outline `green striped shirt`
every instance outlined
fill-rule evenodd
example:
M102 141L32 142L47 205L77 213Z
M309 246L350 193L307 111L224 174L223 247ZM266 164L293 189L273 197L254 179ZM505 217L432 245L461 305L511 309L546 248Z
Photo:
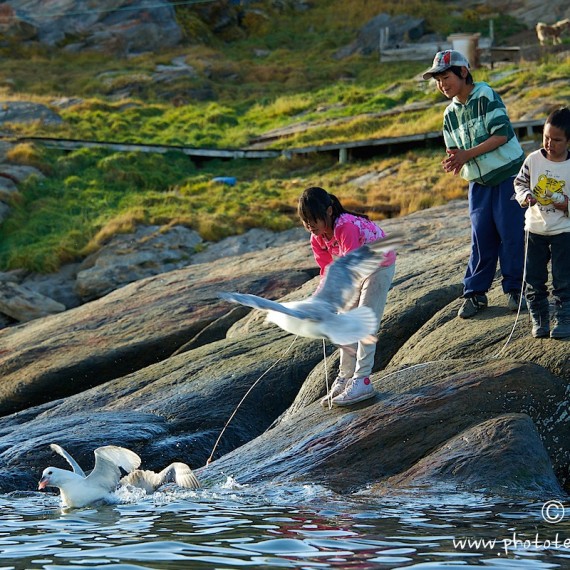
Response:
M485 82L476 82L465 104L454 98L444 112L443 134L446 147L466 150L476 146L493 135L507 136L507 142L493 150L468 161L461 170L461 176L468 181L473 181L486 186L496 186L508 178L517 174L524 160L524 152L518 141L508 116L506 108L499 94Z

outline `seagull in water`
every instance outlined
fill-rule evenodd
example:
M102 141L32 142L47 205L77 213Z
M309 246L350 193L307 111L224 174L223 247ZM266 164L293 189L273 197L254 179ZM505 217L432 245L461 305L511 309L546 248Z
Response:
M116 488L122 475L121 469L125 472L129 473L140 466L141 460L137 454L127 449L113 445L100 447L95 450L95 467L87 476L73 457L60 446L54 443L50 444L51 449L66 459L74 471L65 470L54 467L47 467L43 472L37 489L41 490L48 486L56 487L60 489L63 506L68 507L83 507L97 502L106 501L112 502L111 495Z
M267 311L267 320L274 323L287 332L304 337L326 339L338 346L346 346L359 342L372 343L377 341L375 336L378 326L378 319L373 310L366 306L361 306L342 312L347 307L353 306L359 294L359 284L378 269L385 252L395 249L403 240L400 234L392 234L391 236L362 246L337 259L327 267L320 287L312 296L304 300L279 303L255 295L230 292L219 293L219 297L228 301Z
M39 485L40 491L48 486L59 487L63 504L67 507L80 507L99 502L114 502L112 495L119 485L130 485L144 490L147 494L151 494L162 485L169 482L175 482L180 488L197 489L200 485L196 477L188 465L176 461L158 473L148 470L137 469L142 461L137 454L125 448L114 446L99 447L95 451L95 468L87 475L70 454L57 444L50 444L51 449L66 459L74 471L50 467L44 470ZM127 475L121 477L126 471Z

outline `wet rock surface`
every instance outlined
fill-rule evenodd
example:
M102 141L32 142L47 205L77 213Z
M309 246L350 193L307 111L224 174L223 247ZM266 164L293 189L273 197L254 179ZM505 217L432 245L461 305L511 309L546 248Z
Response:
M465 200L381 223L385 231L404 231L409 239L398 255L397 270L380 331L373 380L378 393L375 399L346 409L324 409L318 401L335 375L338 356L335 347L325 346L326 368L321 341L296 338L265 322L262 313L226 304L217 298L218 290L250 292L273 298L301 298L312 293L319 281L306 236L260 250L193 265L133 282L93 301L64 312L0 330L0 490L34 490L42 468L55 462L48 443L57 442L80 461L90 462L94 447L117 443L138 452L146 469L158 469L172 461L188 462L204 485L232 474L240 484L259 481L323 483L335 491L384 493L388 489L443 483L519 496L550 493L567 484L570 439L566 420L569 378L567 341L532 339L527 316L509 312L498 279L489 295L490 308L470 320L456 318L463 273L469 250L469 224ZM494 461L491 448L500 439L498 450L518 461ZM521 470L530 453L537 458L531 470Z

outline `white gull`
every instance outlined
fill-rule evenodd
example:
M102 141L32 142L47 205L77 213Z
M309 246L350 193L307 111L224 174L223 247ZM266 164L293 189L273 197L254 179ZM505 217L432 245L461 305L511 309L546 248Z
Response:
M50 444L51 449L66 459L74 471L66 470L54 467L47 467L43 472L38 487L41 490L48 486L60 488L62 503L65 507L83 507L94 503L111 500L111 495L116 488L122 475L121 469L128 473L139 467L141 460L137 454L127 449L113 445L100 447L95 450L95 465L93 470L87 475L72 457L60 446L56 444Z
M393 234L388 237L362 246L337 259L327 267L320 287L312 296L304 300L279 303L255 295L230 292L219 293L219 297L228 301L267 311L267 320L274 323L287 332L304 337L326 339L338 346L350 345L359 341L371 343L376 341L375 335L379 325L377 317L371 308L362 306L343 312L348 307L353 306L358 297L360 283L377 270L386 252L394 249L403 242L401 234Z

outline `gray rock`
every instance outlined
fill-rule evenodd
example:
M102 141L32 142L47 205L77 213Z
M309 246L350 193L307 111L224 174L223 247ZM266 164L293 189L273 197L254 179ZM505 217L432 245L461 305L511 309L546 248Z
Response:
M20 322L25 322L49 315L60 313L65 310L65 306L43 295L36 293L9 281L5 281L0 284L0 312Z
M224 257L234 257L241 254L273 247L283 246L307 237L306 232L300 228L278 233L265 230L252 229L241 236L233 236L212 244L207 244L203 251L194 254L196 248L202 245L201 237L195 232L181 226L164 229L157 226L140 226L134 233L118 235L94 254L90 255L80 264L66 264L57 273L47 274L24 272L13 280L25 288L47 298L49 303L53 300L70 309L103 296L129 283L193 264L211 262ZM207 334L210 340L217 340L225 334L225 328L220 324L215 327L210 327ZM0 328L15 321L0 321ZM0 202L0 215L2 212L2 202ZM6 206L7 216L10 209Z
M26 271L21 269L16 269L18 270L13 270L5 272L0 272L0 284L6 282L16 283L20 283L23 278L27 273Z
M233 308L216 297L220 290L245 290L276 299L303 284L313 273L305 269L314 265L308 250L290 246L228 259L222 264L200 264L141 280L118 289L102 298L34 324L0 330L0 370L2 377L0 388L0 414L13 412L85 390L93 386L164 360L192 339L201 331ZM37 363L41 354L41 366Z
M126 53L157 50L177 45L183 36L176 21L175 12L171 4L163 0L112 0L106 3L103 8L86 7L86 3L75 0L52 0L47 7L43 0L29 0L23 4L18 0L9 0L5 2L15 10L15 21L25 22L37 31L37 36L40 42L50 45L56 45L69 38L81 38L80 47Z
M385 482L400 473L405 473L433 452L475 425L491 420L506 413L527 413L531 416L550 455L560 460L557 471L559 477L567 477L565 470L570 454L570 442L565 416L558 404L567 405L566 385L538 365L504 359L487 361L452 360L433 362L374 375L374 383L380 394L376 400L346 409L324 410L319 403L313 403L250 442L197 472L197 476L205 482L221 480L222 473L239 473L238 481L243 484L264 481L280 482L319 483L341 493L360 491L372 484ZM544 492L552 490L552 478L525 477L519 476L501 480L505 489L520 491L520 496L535 494L540 483ZM486 473L483 469L480 478L474 482L479 490ZM530 432L525 427L518 439ZM488 447L481 447L484 459ZM454 464L460 468L460 459ZM498 484L493 490L500 492Z
M200 252L193 255L189 263L205 263L212 262L225 257L231 257L265 249L271 247L278 247L294 241L300 241L307 238L307 232L300 228L296 228L282 232L275 232L268 230L258 228L254 228L241 235L237 236L231 236L215 243L207 244L207 248Z
M8 163L2 163L0 166L0 175L2 178L10 180L16 184L16 185L21 183L31 176L35 176L43 178L44 176L41 171L34 167L25 165L20 165ZM1 113L0 115L0 121L1 119Z
M79 297L84 301L96 299L127 284L144 278L173 270L188 265L191 256L202 240L198 233L182 226L176 226L166 229L156 226L139 226L133 234L120 234L115 236L105 245L95 253L87 257L80 266L77 274L76 291Z
M51 106L60 109L66 109L80 104L84 101L82 98L74 97L60 97L49 102Z
M184 57L173 58L171 65L157 65L152 76L153 81L159 83L169 83L180 79L197 77L197 72L192 66L187 63Z
M509 0L493 0L493 2L487 1L486 3L498 14L507 14L525 23L532 30L537 22L553 23L559 20L570 17L570 7L566 0L554 0L546 4L541 0L525 0L520 2L514 3ZM480 6L481 3L477 0L467 0L464 5L467 8L475 5Z
M48 107L42 104L23 101L4 101L0 103L0 124L11 123L20 123L41 122L47 125L57 125L62 123L63 121L59 115Z
M368 22L361 28L355 41L337 51L334 58L341 59L357 53L368 55L378 51L380 46L381 30L387 30L388 34L385 38L385 47L394 47L403 42L409 40L417 40L423 35L424 31L423 26L424 22L423 19L416 18L403 14L392 16L386 13L380 13Z
M65 306L67 310L78 306L83 302L75 292L75 282L79 265L78 263L73 263L62 266L58 272L50 274L27 273L21 280L21 284L27 289L49 298Z
M13 41L25 41L37 39L38 30L36 26L25 20L18 17L15 10L7 2L3 2L1 8L0 32L3 36Z
M528 497L534 490L538 496L558 497L564 494L554 474L550 460L536 427L527 414L507 414L498 416L466 429L423 458L411 468L372 488L364 494L391 493L409 487L444 485L456 490L473 490L502 495L510 494L517 497L523 494Z
M12 177L4 175L0 172L0 200L3 202L8 202L18 193L18 188Z

